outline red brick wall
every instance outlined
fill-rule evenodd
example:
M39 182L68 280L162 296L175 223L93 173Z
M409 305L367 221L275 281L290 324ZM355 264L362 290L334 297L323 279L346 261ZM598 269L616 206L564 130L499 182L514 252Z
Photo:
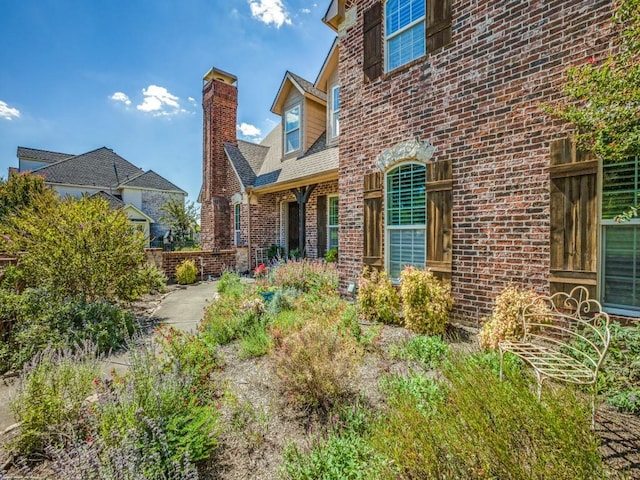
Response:
M362 13L374 0L359 0L349 4L357 6L357 21L340 40L341 128L340 143L340 275L342 287L356 279L362 268L363 174L375 171L374 159L385 149L415 137L429 140L437 149L433 160L453 160L453 269L454 321L476 326L490 311L495 297L510 281L548 293L549 247L549 140L565 136L566 127L548 118L541 110L541 103L560 99L566 66L585 63L591 55L599 59L610 46L608 39L612 1L578 0L531 0L498 2L453 0L453 40L452 45L366 84L362 70Z
M201 280L201 273L206 281L208 275L217 276L221 275L226 269L235 269L236 250L221 250L218 252L204 251L182 252L162 252L162 266L163 270L169 279L175 280L175 270L178 265L186 260L193 260L198 270L198 275L197 279Z

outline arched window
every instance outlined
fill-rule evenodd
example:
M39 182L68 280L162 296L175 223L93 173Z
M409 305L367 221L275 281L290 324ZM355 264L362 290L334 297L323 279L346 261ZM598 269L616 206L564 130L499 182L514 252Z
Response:
M399 278L401 270L408 265L424 267L426 260L426 170L424 165L416 163L404 163L390 170L386 176L386 268L390 277L394 279Z

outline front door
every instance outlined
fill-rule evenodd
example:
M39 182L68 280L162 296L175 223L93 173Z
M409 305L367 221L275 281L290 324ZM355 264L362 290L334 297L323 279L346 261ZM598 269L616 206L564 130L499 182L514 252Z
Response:
M299 240L299 207L297 202L288 202L288 231L287 246L289 255L293 250L298 250L298 256L300 247Z

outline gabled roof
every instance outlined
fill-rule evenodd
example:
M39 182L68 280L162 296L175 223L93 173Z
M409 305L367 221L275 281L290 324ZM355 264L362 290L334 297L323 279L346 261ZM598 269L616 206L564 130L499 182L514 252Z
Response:
M305 98L309 98L326 106L326 94L314 86L313 83L289 71L288 70L285 74L282 82L271 109L274 114L282 115L284 103L289 94L291 88L296 88Z
M324 23L337 32L339 23L344 17L345 11L345 4L344 0L332 0L322 20Z
M186 193L174 184L152 170L140 174L126 181L121 181L119 187L136 187L140 188L179 192Z
M72 154L58 152L55 152L18 146L17 151L17 157L20 159L25 159L41 161L41 162L54 163L76 155Z
M44 176L47 183L87 186L116 187L122 182L130 178L140 175L143 171L106 147L102 147L93 151L71 157L37 169L37 173Z
M242 185L246 187L253 185L257 174L262 166L269 150L269 147L241 140L236 145L226 142L223 144L225 152L235 171Z
M103 199L108 202L110 207L113 209L123 208L125 204L121 199L107 192L101 190L89 196L89 198L93 198L98 197Z
M337 36L333 42L315 82L315 87L321 90L327 91L327 83L330 78L338 68L338 42Z

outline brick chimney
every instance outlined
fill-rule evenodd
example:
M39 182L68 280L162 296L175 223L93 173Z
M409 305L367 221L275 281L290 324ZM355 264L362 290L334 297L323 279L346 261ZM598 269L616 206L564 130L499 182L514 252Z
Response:
M229 185L229 178L232 173L223 149L223 142L236 143L237 103L237 77L213 67L204 77L203 98L203 179L201 201L201 242L203 250L222 249L231 248L231 226L230 197L233 193Z

